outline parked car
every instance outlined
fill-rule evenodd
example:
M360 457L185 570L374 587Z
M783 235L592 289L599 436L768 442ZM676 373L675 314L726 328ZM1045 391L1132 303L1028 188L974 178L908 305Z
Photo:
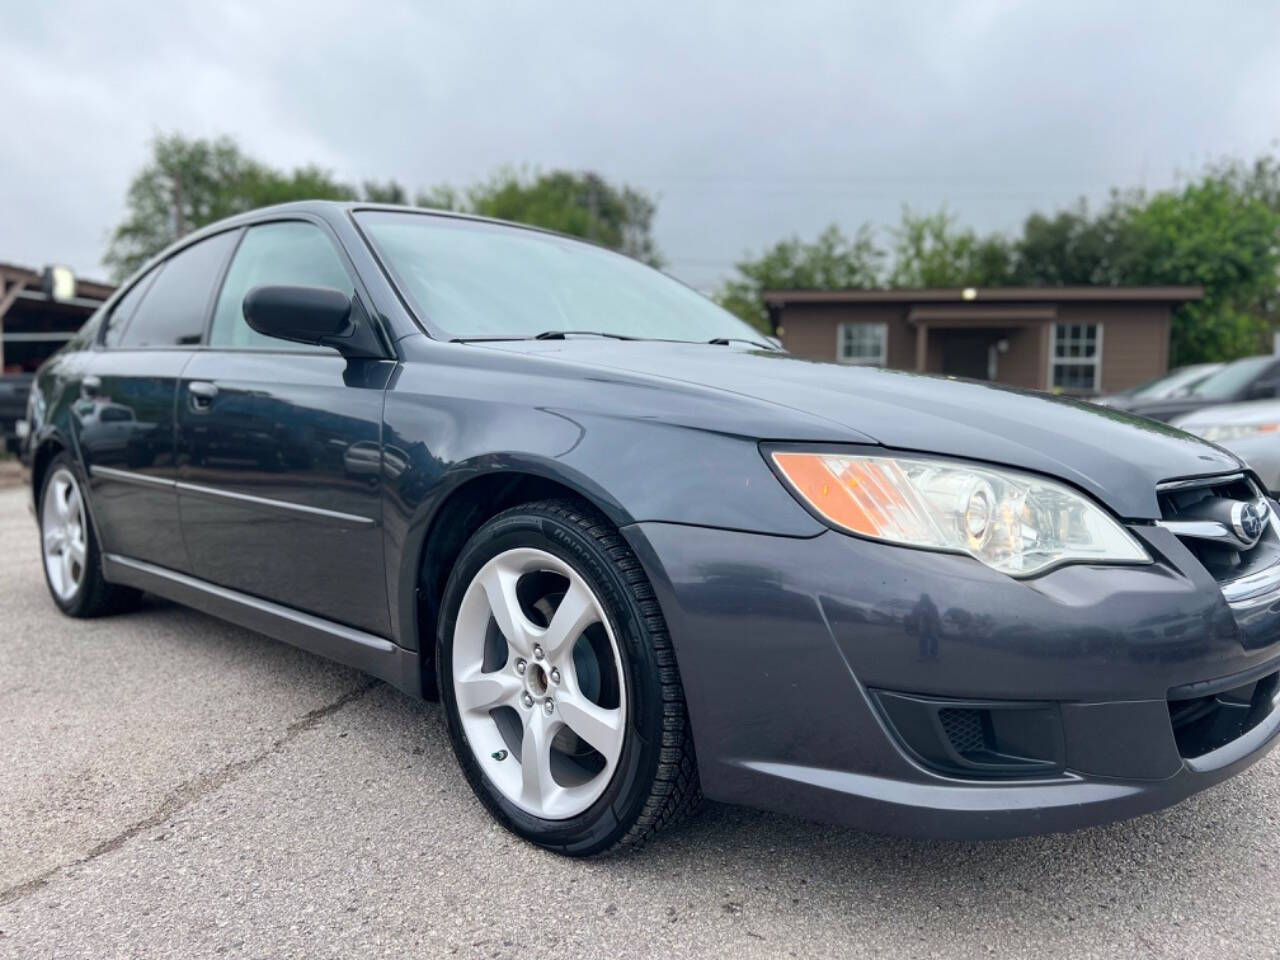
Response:
M16 455L19 451L23 437L20 431L26 428L26 413L29 394L34 375L27 373L11 373L0 376L0 443L7 452Z
M1172 398L1189 391L1222 367L1223 363L1202 363L1178 367L1161 376L1145 382L1120 393L1097 397L1094 402L1117 409L1128 410L1139 404Z
M708 797L894 833L974 838L1070 829L1161 808L1243 770L1274 745L1280 730L1280 537L1255 475L1235 456L1178 430L1080 402L983 384L794 358L694 291L627 258L550 233L462 216L355 204L302 203L230 218L182 240L130 279L72 342L40 371L33 406L33 487L48 587L58 609L81 618L128 607L142 590L171 598L360 668L413 696L439 695L455 753L479 801L513 833L562 854L587 855L640 843ZM130 461L127 437L94 442L105 421L84 411L126 409L110 417L112 431L145 430L146 459Z
M1246 461L1272 496L1280 492L1280 400L1264 400L1245 403L1209 407L1175 419L1173 425L1231 450Z
M1169 398L1138 401L1124 408L1129 412L1156 420L1166 421L1204 407L1251 400L1275 398L1280 390L1280 357L1273 355L1261 355L1239 359L1225 365L1183 393Z

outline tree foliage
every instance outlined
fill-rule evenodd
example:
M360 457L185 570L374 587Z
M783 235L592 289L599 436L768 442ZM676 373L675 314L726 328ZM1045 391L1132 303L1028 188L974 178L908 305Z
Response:
M330 172L312 164L286 171L275 169L246 155L231 138L190 139L176 133L153 138L150 161L134 176L126 196L126 219L112 232L104 262L118 280L129 274L152 256L185 234L224 217L267 205L301 199L357 199L356 189L335 179Z
M462 211L546 228L588 240L655 266L662 264L651 229L657 202L647 194L632 187L612 185L596 173L557 170L530 175L508 168L470 187L440 186L417 196L419 206Z
M409 204L410 192L396 180L366 180L358 188L335 178L331 172L313 164L288 170L277 169L249 156L228 136L214 139L188 138L176 133L154 137L149 160L133 178L126 196L126 217L112 232L104 262L117 279L123 278L179 237L224 217L267 205L305 199L360 200L392 204ZM661 263L651 229L657 203L648 195L630 187L610 184L597 174L556 171L529 176L506 170L468 188L438 187L414 198L417 205L470 212L545 227L596 242L657 266Z
M875 286L882 270L884 252L875 244L872 228L864 223L850 238L836 225L832 223L813 242L806 242L795 236L780 241L757 257L747 257L736 264L737 276L727 282L716 297L720 304L763 331L772 333L762 297L764 290L839 289Z
M1148 194L1140 191L1115 191L1095 214L1083 201L1051 214L1032 212L1017 235L981 234L960 225L948 210L922 215L905 208L900 224L889 229L890 254L868 260L862 253L821 238L842 236L833 226L812 244L791 237L757 257L744 258L720 293L721 302L752 323L763 323L762 291L769 288L936 287L1031 285L1198 285L1204 288L1203 300L1182 305L1174 313L1171 342L1173 364L1230 359L1265 349L1271 332L1280 326L1280 161L1267 156L1251 164L1228 160L1209 166L1201 175L1177 187ZM864 249L875 249L874 233L866 225L859 230Z

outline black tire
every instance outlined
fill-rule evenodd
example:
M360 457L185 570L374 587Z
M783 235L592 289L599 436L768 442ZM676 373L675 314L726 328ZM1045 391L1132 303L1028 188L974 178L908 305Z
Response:
M45 471L41 491L37 501L38 519L43 530L43 514L47 488L60 469L69 472L78 486L85 513L86 560L81 580L73 595L67 599L60 597L50 581L45 559L45 542L41 536L41 564L51 598L64 614L77 618L93 618L122 612L135 608L141 598L141 593L135 589L107 582L102 573L101 554L92 517L92 510L85 487L71 457L66 452L55 455Z
M568 856L591 856L641 846L659 830L680 821L698 805L701 795L681 681L665 621L641 565L615 528L588 505L570 500L548 500L510 508L484 524L464 545L444 591L436 648L437 681L454 751L474 792L491 814L510 831L535 845ZM498 790L477 763L459 717L452 677L452 639L462 597L475 575L494 556L517 547L533 547L553 554L573 567L599 597L618 641L627 693L627 727L619 763L605 791L584 813L566 820L543 820L517 807Z

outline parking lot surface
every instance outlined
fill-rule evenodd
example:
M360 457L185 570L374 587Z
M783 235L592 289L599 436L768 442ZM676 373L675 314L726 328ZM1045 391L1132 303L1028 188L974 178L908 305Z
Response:
M976 845L892 839L716 805L639 854L586 862L568 861L527 846L491 824L454 765L438 705L415 702L348 669L177 606L155 602L130 615L82 623L60 616L47 596L24 489L0 492L0 957L602 957L1160 957L1280 957L1280 758L1273 754L1241 777L1162 814L1075 834Z

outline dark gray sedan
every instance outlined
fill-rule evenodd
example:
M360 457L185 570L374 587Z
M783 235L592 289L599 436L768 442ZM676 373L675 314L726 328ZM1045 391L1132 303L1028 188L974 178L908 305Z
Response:
M796 359L691 290L624 257L534 229L407 209L313 203L274 208L227 220L182 240L135 275L39 374L29 414L34 497L50 594L62 611L81 618L129 608L143 591L186 603L367 671L413 696L440 696L458 758L479 800L515 834L563 854L586 855L639 844L692 809L701 795L896 833L975 838L1074 828L1160 808L1244 769L1273 745L1280 730L1280 544L1272 504L1240 459L1191 435L1091 405L980 384Z

